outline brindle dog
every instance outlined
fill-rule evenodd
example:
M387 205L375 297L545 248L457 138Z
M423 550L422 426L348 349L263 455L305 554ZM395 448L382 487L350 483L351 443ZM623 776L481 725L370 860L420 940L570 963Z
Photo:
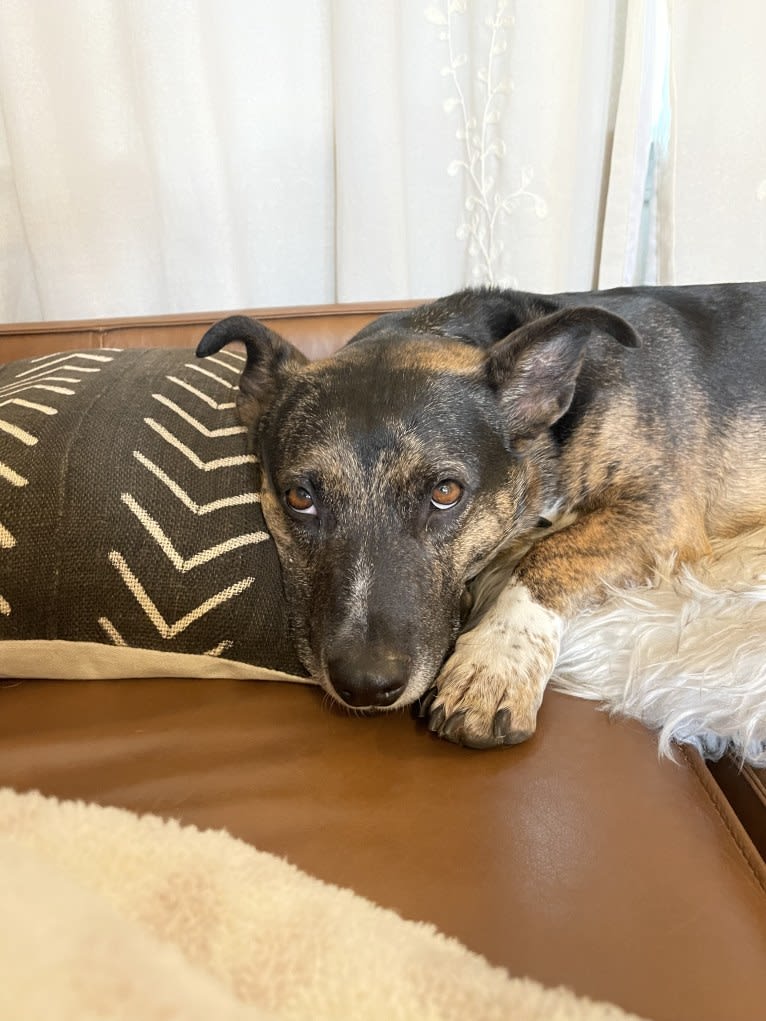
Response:
M709 539L766 521L766 283L668 288L627 288L601 292L547 296L500 290L467 290L409 311L386 314L362 330L333 357L312 363L278 335L253 319L234 315L209 329L196 352L208 356L233 340L245 343L248 361L240 382L239 408L260 465L262 508L278 550L299 649L308 669L335 698L351 707L389 709L417 701L433 732L474 748L520 742L533 734L544 689L556 663L564 621L615 587L647 579L658 557L691 561L707 552Z

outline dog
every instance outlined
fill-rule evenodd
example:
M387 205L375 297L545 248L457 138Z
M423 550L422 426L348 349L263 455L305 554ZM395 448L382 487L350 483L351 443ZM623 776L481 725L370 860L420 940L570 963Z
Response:
M691 562L708 552L711 537L728 536L766 521L766 283L627 288L597 292L544 295L496 289L469 289L412 309L383 315L363 329L332 357L313 362L266 326L246 316L231 316L215 324L200 341L196 355L204 357L235 341L244 343L248 359L239 384L238 409L259 465L262 510L278 551L299 654L309 671L338 702L360 710L390 710L413 703L433 733L474 749L517 743L531 737L567 619L601 600L612 587L644 583L658 561Z

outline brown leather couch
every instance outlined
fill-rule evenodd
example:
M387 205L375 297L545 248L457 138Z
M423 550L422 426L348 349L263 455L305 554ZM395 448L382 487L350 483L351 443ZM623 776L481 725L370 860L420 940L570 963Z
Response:
M362 719L343 714L311 685L189 680L57 681L0 682L0 784L161 814L203 827L221 827L259 847L284 856L315 876L346 886L411 919L427 920L511 972L612 1002L655 1021L755 1021L766 1016L766 840L763 776L723 763L710 770L694 752L679 748L676 763L658 759L654 737L633 721L611 719L594 705L551 692L546 696L536 737L520 746L476 753L438 740L406 713ZM85 323L37 324L0 328L0 362L79 347L193 346L215 314ZM270 310L259 315L314 357L329 353L385 305Z

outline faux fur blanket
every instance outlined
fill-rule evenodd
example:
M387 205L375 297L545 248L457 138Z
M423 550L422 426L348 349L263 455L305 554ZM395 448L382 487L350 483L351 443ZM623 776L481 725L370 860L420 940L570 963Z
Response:
M350 892L320 882L268 853L260 852L222 832L202 831L153 817L0 788L0 1017L23 1021L173 1021L222 1021L396 1019L513 1019L522 1021L623 1021L630 1016L616 1007L583 1000L564 990L547 990L531 980L515 979L426 924L408 922Z
M617 592L604 605L573 620L565 634L553 685L573 695L602 701L608 710L636 718L659 733L661 753L672 755L672 741L691 743L710 759L731 751L741 760L766 768L766 526L731 540L714 542L712 556L674 576L670 564L659 570L652 586Z

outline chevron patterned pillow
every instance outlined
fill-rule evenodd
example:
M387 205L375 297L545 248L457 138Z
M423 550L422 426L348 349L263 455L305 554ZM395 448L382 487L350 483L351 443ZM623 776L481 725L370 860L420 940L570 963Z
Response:
M234 395L244 358L229 350L200 364L190 351L158 349L104 349L56 354L0 367L0 678L64 678L182 676L307 679L290 640L275 548L265 529L255 485L253 460L235 412Z

